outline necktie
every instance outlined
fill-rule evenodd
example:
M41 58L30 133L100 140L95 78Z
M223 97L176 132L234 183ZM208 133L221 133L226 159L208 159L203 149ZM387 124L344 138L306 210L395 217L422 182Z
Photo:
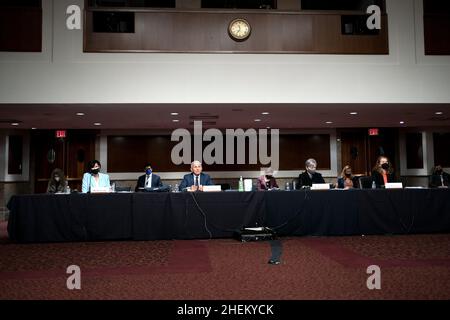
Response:
M444 185L443 175L440 176L441 180L441 186L445 186Z
M195 177L195 186L198 186L199 185L198 178L200 177L196 176Z
M146 187L151 187L151 176L147 176L147 180Z

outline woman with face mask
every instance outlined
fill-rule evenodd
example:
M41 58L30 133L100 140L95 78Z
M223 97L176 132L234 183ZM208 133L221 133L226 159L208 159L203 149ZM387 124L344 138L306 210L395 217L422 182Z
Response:
M57 168L52 171L50 179L48 183L47 192L48 193L65 193L68 184L65 178L64 174L62 170L58 168Z
M308 186L312 186L313 182L315 184L325 183L324 179L320 173L316 172L317 165L317 161L316 160L311 158L311 159L306 160L305 165L305 171L299 175L299 179L298 188L300 188Z
M267 190L278 189L279 187L277 184L275 177L272 175L274 174L273 169L269 167L262 170L261 170L263 174L257 179L257 189L258 191Z
M372 174L372 178L375 183L377 188L379 188L384 187L386 183L391 182L397 182L397 179L393 168L392 165L389 160L386 156L379 156L376 163L375 167L373 169Z
M86 193L91 192L92 188L100 187L102 188L106 187L110 187L110 182L109 175L100 173L101 165L98 160L93 160L88 163L88 172L84 173L82 183L82 193Z
M343 169L340 176L339 176L337 181L338 187L338 188L343 189L349 189L356 188L357 186L357 177L355 177L352 173L352 168L348 165L346 165Z

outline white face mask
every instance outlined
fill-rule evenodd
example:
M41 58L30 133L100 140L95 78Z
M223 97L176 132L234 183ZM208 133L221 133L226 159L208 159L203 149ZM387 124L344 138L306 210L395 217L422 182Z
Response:
M60 181L60 177L54 177L54 179L57 183L58 182Z

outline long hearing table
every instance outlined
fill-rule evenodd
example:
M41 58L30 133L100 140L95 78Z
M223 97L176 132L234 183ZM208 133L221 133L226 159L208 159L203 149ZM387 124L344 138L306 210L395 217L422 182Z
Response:
M450 189L444 189L367 189L333 190L314 191L308 190L251 192L141 193L80 194L41 194L12 196L7 206L10 211L8 226L9 237L14 241L23 243L42 242L122 240L195 239L231 237L243 227L263 226L272 228L279 236L311 235L320 236L335 235L445 233L450 231Z

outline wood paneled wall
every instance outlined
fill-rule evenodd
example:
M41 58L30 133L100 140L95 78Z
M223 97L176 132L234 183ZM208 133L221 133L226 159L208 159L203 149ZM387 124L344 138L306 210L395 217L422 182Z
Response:
M0 51L31 52L42 52L42 11L41 7L0 7Z
M8 174L22 174L23 140L23 136L19 135L10 135L8 145Z
M99 33L93 32L93 12L100 9L87 9L85 17L84 40L84 52L225 52L270 53L313 53L336 54L388 54L388 20L386 14L382 14L382 27L377 35L342 35L341 16L340 12L295 12L291 11L281 12L244 11L198 10L185 11L181 10L154 10L122 9L122 11L135 11L135 20L134 33ZM237 17L244 18L248 20L252 27L251 35L246 41L238 42L232 40L228 34L228 23Z
M147 162L151 163L154 169L160 172L183 172L189 170L189 165L174 165L171 159L171 150L179 142L172 142L169 136L108 136L108 172L138 172L143 171L144 166ZM327 134L303 134L301 135L281 135L279 138L279 148L280 170L303 170L305 161L309 158L315 158L318 162L318 168L321 170L329 170L331 166L330 159L330 136ZM267 166L260 163L256 164L249 164L247 159L246 164L218 164L208 165L204 164L205 170L212 171L259 171L261 167ZM203 142L203 148L207 146L211 142ZM248 159L248 144L247 142L246 154ZM193 158L193 152L191 154Z
M341 157L342 167L350 165L354 174L358 174L367 175L370 171L370 163L368 159L368 150L367 131L364 129L352 129L340 133L341 149ZM342 168L338 168L338 174L340 174Z
M341 138L341 159L342 167L349 164L352 168L354 174L362 174L366 175L370 174L378 156L383 155L388 157L396 170L399 171L399 165L397 157L398 143L398 129L390 128L380 128L378 136L368 136L368 128L362 128L358 129L341 129L338 134ZM339 173L342 168L338 168L338 173Z
M53 169L58 168L62 169L65 174L69 179L69 184L71 188L81 190L81 181L83 173L86 172L86 164L95 157L95 146L96 132L88 130L71 130L67 131L67 137L63 139L55 138L55 130L39 130L33 132L31 145L33 150L35 165L35 189L38 193L46 191L47 184ZM51 161L51 155L53 149L54 155L54 161Z
M435 165L441 165L444 167L449 168L450 166L450 133L434 133L433 135L434 147L434 155Z
M423 0L424 8L424 28L425 50L426 55L450 55L450 1L434 0Z
M406 134L406 165L407 169L422 169L424 165L423 151L422 136L422 132L412 132Z

